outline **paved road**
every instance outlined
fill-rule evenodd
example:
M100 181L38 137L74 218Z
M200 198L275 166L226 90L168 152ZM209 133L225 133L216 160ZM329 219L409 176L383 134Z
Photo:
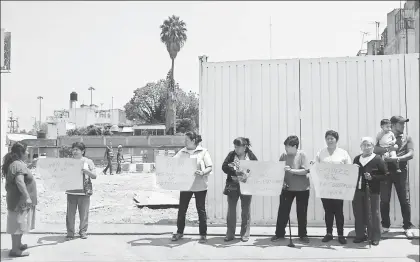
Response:
M379 246L370 248L366 246L353 244L350 240L348 245L342 246L335 241L327 245L321 242L319 238L311 238L311 245L303 245L295 238L296 248L287 247L288 239L274 244L267 237L252 237L248 243L236 242L229 244L224 243L222 236L210 237L207 244L198 244L196 236L188 236L178 243L174 243L169 240L170 235L146 235L142 236L130 235L91 235L87 240L77 239L68 242L64 242L64 235L54 235L32 234L24 236L24 242L30 246L31 256L24 258L9 258L8 253L11 246L9 235L1 234L1 260L41 262L78 261L190 261L322 261L337 261L384 262L393 261L398 262L419 261L419 240L395 239L387 239L382 241Z

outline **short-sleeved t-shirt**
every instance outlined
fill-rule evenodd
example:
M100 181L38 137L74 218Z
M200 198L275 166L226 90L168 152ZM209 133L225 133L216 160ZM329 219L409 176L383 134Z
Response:
M285 174L284 183L286 186L286 190L291 191L305 191L310 189L310 182L308 177L304 175L296 175L291 173L287 171ZM303 151L298 150L296 155L289 155L285 153L282 154L279 161L286 161L285 166L289 166L293 169L309 169L309 164L306 155Z
M414 143L411 137L404 134L401 134L396 136L396 143L398 146L398 148L396 152L397 156L402 156L408 153L409 149L414 150ZM400 162L399 165L400 168L406 168L407 164L407 163L405 160L404 162ZM395 165L388 165L388 168L393 169Z
M16 177L20 175L24 176L24 179L27 191L30 197L32 202L32 206L37 205L37 190L36 183L34 178L30 179L25 175L31 175L31 171L27 167L27 166L23 161L17 160L10 164L6 178L6 183L5 188L7 192L6 199L7 205L7 209L11 211L17 211L22 210L22 208L27 206L26 203L26 199L17 186L16 181Z
M203 170L213 165L212 162L209 152L204 148L200 146L197 146L195 150L189 150L185 148L181 149L174 157L196 158L197 160L197 170L205 171ZM196 192L203 191L208 189L208 175L205 175L201 176L196 176L192 186L189 191Z
M327 148L320 150L317 154L316 158L316 162L320 163L341 164L352 164L352 161L350 156L346 150L337 147L334 152L330 155Z

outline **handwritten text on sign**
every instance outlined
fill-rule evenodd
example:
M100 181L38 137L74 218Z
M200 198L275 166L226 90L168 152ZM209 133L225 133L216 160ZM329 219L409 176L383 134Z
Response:
M186 191L190 189L195 179L195 175L194 174L197 169L197 159L191 158L177 158L161 156L156 156L156 182L157 186L163 189L171 190L175 190Z
M44 182L44 185L47 190L56 191L63 192L61 191L83 189L83 174L82 176L83 161L82 160L67 158L45 158L37 160L37 172L42 178Z
M282 190L284 178L284 170L285 162L256 161L240 160L240 169L245 171L250 170L249 175L248 173L246 183L240 182L240 189L242 194L247 195L272 196L279 196Z
M358 174L358 167L354 165L342 164L333 164L315 163L310 170L310 175L313 185L315 189L315 193L316 197L321 198L351 200L353 199L356 187Z

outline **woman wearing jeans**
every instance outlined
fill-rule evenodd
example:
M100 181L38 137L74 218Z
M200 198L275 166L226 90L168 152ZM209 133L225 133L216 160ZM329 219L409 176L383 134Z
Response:
M226 236L224 240L227 242L234 239L236 226L236 209L239 198L241 199L241 239L244 243L249 240L250 232L250 210L252 195L245 195L241 194L239 182L245 180L243 170L240 170L240 160L258 160L249 148L250 146L250 142L248 138L239 137L233 141L234 147L235 149L228 154L222 166L222 170L227 174L226 184L224 192L228 199L227 228Z
M346 244L347 242L344 236L344 218L343 205L344 201L339 199L329 199L321 198L325 213L325 221L327 230L327 234L325 236L322 240L322 242L330 242L333 238L333 233L332 235L334 218L335 218L337 228L338 240L340 244ZM328 146L317 153L316 160L317 163L344 164L352 164L351 159L347 151L336 146L339 139L339 135L336 131L330 130L325 133L325 139Z
M205 203L208 185L208 176L212 170L212 163L209 152L204 148L198 145L202 140L200 135L199 135L194 132L187 132L185 135L185 147L180 150L174 157L197 158L197 170L195 173L195 179L192 186L189 191L181 191L180 194L177 224L177 232L172 237L172 241L177 241L182 238L184 233L186 213L191 199L194 194L195 197L196 206L199 218L199 232L200 236L199 243L206 243L207 227L207 220L205 207Z
M82 239L87 239L88 220L90 203L90 197L92 194L92 186L91 179L96 179L97 175L96 176L95 166L92 160L85 157L85 145L80 142L75 142L72 146L72 150L73 158L82 160L84 165L81 171L81 175L83 176L84 186L83 184L84 190L66 190L67 198L67 206L66 223L67 233L66 240L71 240L74 238L75 230L75 217L77 209L79 209L80 223L79 230L79 234Z

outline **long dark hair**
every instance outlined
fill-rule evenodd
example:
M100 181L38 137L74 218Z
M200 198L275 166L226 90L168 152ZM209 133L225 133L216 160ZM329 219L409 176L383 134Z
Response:
M1 168L3 176L6 176L7 173L10 165L15 161L20 160L22 159L26 152L27 145L23 143L17 142L12 146L11 151L5 155L3 159L3 164Z

